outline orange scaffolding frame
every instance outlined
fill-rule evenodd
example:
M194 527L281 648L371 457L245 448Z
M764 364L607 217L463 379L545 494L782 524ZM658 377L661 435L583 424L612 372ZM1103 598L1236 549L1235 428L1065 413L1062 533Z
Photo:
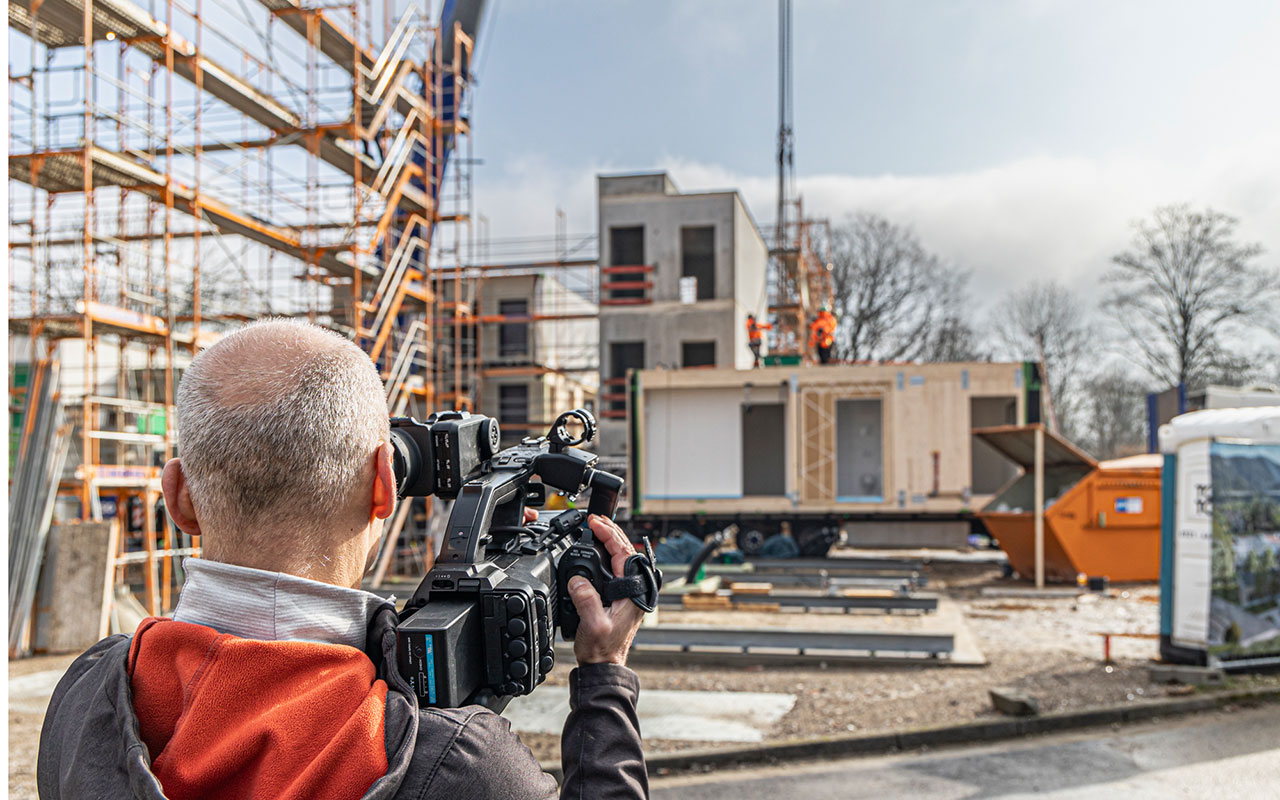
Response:
M162 0L160 20L132 0L13 0L10 23L29 46L16 65L10 149L10 330L27 338L31 360L56 355L80 360L75 464L63 480L61 515L102 519L113 501L129 530L116 554L119 581L141 586L148 613L167 612L181 578L180 556L199 554L198 545L158 517L159 467L178 447L173 412L177 377L186 361L225 330L266 314L303 316L352 336L365 345L387 381L390 408L420 413L443 402L469 409L479 365L460 352L460 336L444 337L436 318L447 317L455 334L470 323L466 309L435 303L444 274L461 281L471 253L469 66L474 44L457 23L445 32L432 22L431 8L407 11L397 19L367 0L307 9L294 0L266 0L229 16L219 0ZM371 40L380 20L384 35L376 47ZM445 173L448 149L458 164Z

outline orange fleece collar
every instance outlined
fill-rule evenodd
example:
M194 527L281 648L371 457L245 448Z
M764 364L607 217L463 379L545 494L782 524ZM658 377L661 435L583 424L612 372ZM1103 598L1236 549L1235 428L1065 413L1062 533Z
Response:
M144 621L132 640L128 662L135 711L152 760L151 768L171 800L206 797L358 800L387 769L384 723L387 688L365 653L350 647L312 642L244 640L201 625L151 618Z

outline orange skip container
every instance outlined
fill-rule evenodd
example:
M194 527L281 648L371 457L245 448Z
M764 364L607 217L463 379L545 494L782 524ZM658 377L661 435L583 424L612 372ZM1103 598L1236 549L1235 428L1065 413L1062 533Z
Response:
M1044 433L1045 509L1044 534L1045 579L1074 582L1081 573L1091 577L1107 576L1113 582L1155 582L1159 577L1160 499L1161 456L1155 454L1098 462L1046 429ZM974 433L1023 469L1023 473L1006 486L977 514L1008 556L1011 566L1024 578L1035 575L1034 466L1034 438L1037 425L977 429Z

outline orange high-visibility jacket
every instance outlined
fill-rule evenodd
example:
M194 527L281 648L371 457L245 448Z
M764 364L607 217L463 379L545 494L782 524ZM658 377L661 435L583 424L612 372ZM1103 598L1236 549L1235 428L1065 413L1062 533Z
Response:
M811 333L810 342L810 347L831 347L834 343L834 336L837 325L835 316L830 311L821 311L810 326Z
M746 322L749 342L760 342L763 338L762 330L770 330L774 327L769 323L762 323L757 320L750 319Z

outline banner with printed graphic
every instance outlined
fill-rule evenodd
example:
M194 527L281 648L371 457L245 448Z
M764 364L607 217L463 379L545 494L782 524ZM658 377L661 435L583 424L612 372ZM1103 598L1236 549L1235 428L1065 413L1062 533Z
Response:
M1208 611L1207 644L1210 655L1220 661L1267 659L1280 661L1280 445L1236 443L1217 440L1210 445L1211 501L1211 594Z

